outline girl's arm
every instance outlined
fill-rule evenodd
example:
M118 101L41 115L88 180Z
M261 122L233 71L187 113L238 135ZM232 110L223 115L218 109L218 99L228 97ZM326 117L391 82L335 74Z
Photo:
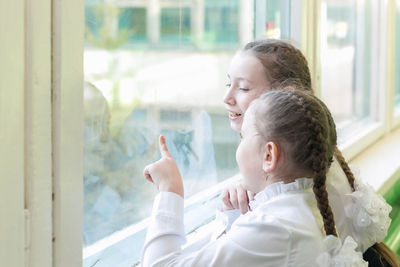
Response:
M159 139L161 156L160 160L145 167L144 172L146 179L155 184L160 193L156 197L154 202L151 221L148 230L142 256L142 266L196 266L200 267L213 266L227 266L231 267L254 266L285 266L288 254L288 247L290 243L290 235L288 231L272 218L269 222L246 221L242 224L236 223L236 227L216 240L208 243L196 250L182 250L181 247L185 240L183 217L183 185L179 171L165 143L165 138L161 135Z
M183 199L175 193L161 192L156 197L153 208L152 219L147 234L142 256L142 267L153 266L172 266L176 267L191 266L199 267L218 266L240 267L245 266L285 266L289 254L290 236L289 232L278 222L272 219L268 222L242 220L242 222L237 224L228 234L222 236L218 239L207 243L196 250L180 249L185 240L183 221Z

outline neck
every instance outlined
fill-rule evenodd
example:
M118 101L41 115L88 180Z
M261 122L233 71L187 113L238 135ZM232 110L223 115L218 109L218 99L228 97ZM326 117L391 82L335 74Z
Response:
M266 187L274 183L281 182L285 183L285 184L294 182L295 180L299 178L312 177L312 173L308 171L287 171L289 172L281 173L269 173L267 174L266 183Z

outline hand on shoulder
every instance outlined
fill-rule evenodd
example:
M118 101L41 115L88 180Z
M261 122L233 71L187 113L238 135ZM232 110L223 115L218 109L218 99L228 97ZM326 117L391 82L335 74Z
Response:
M238 184L229 186L222 191L221 195L222 205L222 209L223 211L235 209L239 209L243 215L249 211L250 211L249 202L254 199L255 194L247 190L240 183Z

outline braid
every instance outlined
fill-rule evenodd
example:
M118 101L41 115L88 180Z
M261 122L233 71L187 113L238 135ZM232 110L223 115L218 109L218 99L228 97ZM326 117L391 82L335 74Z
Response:
M307 104L303 96L297 95L298 103L300 106L303 113L308 121L308 127L311 131L311 137L315 139L310 143L312 169L314 173L313 178L313 191L317 200L317 204L324 222L324 227L326 235L332 235L337 236L333 213L329 204L328 198L328 194L326 190L326 174L331 162L332 156L328 154L327 144L324 139L320 122L313 115L311 109Z
M355 179L354 175L352 172L343 156L340 150L336 147L335 150L335 156L337 159L341 167L346 175L348 181L354 193L355 189L354 183Z
M355 179L354 175L348 165L346 161L338 147L336 145L335 149L334 154L340 165L345 174L353 192L355 191L355 188L354 183ZM329 122L330 124L334 124L333 119L331 116L328 116ZM326 107L326 111L329 112L329 109L328 111Z

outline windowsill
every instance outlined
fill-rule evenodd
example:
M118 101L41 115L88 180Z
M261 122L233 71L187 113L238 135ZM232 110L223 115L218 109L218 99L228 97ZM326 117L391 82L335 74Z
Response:
M400 176L400 158L399 154L400 148L400 128L397 128L390 133L384 136L364 150L349 162L360 169L360 177L381 194L385 194L388 190L396 181Z
M339 145L339 147L346 159L350 161L355 158L366 149L369 145L373 143L378 139L384 134L384 125L380 121L375 123L371 123L364 126L362 130L357 134L351 136L347 136L345 142Z

